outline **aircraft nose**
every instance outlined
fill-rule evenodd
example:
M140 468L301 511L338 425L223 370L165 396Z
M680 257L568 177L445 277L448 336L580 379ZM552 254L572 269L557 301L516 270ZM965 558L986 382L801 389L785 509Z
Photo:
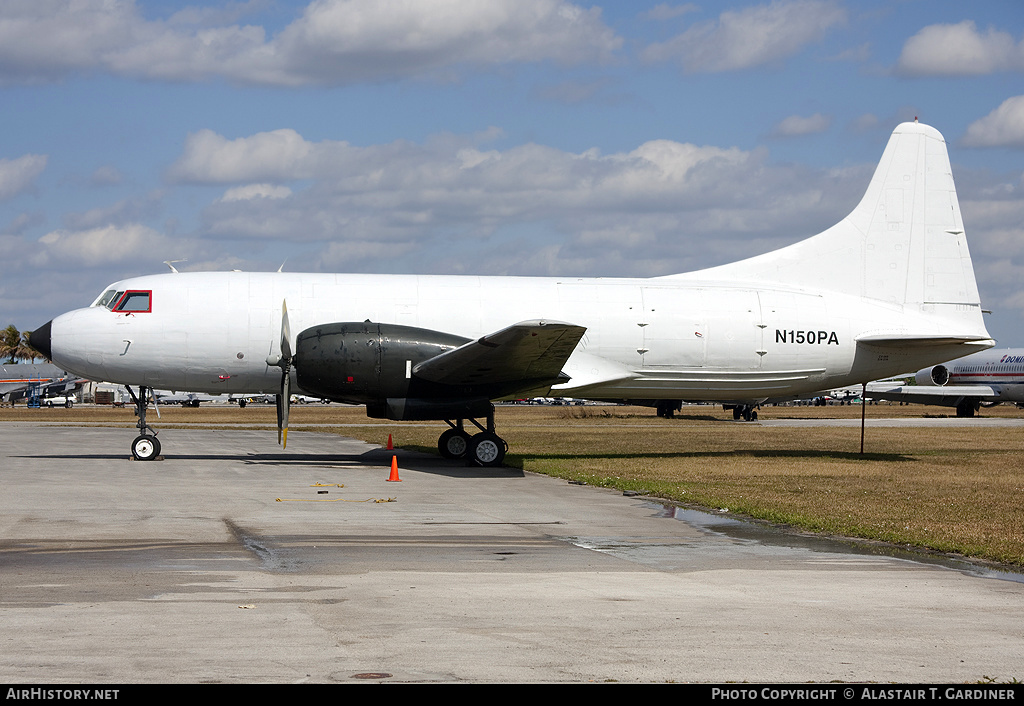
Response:
M37 329L29 333L28 339L31 346L48 360L52 360L51 343L51 326L52 320Z

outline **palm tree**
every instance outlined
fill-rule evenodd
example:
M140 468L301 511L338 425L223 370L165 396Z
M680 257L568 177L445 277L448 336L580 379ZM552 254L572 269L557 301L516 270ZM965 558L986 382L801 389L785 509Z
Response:
M18 348L21 342L21 334L15 326L11 324L0 332L0 359L7 359L6 362L11 363L16 362Z
M30 362L34 362L37 357L39 358L43 357L31 344L29 339L30 333L27 331L20 334L19 341L15 355L16 359L24 360Z
M43 357L29 344L29 332L20 332L13 324L0 331L0 359L4 359L8 363L16 363L20 361L33 362L36 358Z

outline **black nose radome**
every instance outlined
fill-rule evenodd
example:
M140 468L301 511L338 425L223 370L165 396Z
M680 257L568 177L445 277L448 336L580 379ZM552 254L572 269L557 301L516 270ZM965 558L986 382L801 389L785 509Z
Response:
M52 360L51 347L51 328L52 320L30 333L28 337L30 346L43 355L48 360Z

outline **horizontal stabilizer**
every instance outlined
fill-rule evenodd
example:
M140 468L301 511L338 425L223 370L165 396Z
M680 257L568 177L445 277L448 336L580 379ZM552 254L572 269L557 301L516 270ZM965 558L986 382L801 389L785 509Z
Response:
M995 401L1000 399L1001 395L999 391L987 385L955 386L945 386L941 387L920 385L914 386L894 385L887 383L870 383L867 387L868 396L886 400L924 404L951 406L955 405L966 398L977 399L983 401Z
M563 366L586 331L586 327L560 322L536 320L522 322L488 335L436 356L415 366L412 371L417 378L440 384L468 386L514 383L523 380L524 389L530 389L539 381L552 384L559 381Z
M857 343L880 347L908 348L956 345L968 345L981 350L995 345L995 341L990 338L976 335L925 335L903 334L862 335L856 339ZM964 355L969 354L966 350Z

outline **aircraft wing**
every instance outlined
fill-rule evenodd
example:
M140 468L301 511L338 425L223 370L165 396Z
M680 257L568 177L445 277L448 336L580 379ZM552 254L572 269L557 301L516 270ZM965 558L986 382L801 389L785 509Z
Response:
M13 399L22 397L24 392L33 385L39 385L43 396L52 396L67 390L77 389L86 380L70 376L64 371L50 364L22 364L0 366L0 397L11 395Z
M438 355L415 366L411 372L417 377L431 382L448 385L505 385L519 381L524 382L523 389L533 389L538 382L548 385L568 379L561 371L567 360L586 331L585 327L556 321L535 320L518 323Z
M955 386L895 385L884 383L868 383L867 388L867 396L875 398L895 401L946 406L955 406L965 399L975 399L986 402L1000 401L1002 397L1000 390L988 385L967 385Z
M44 390L44 397L56 396L68 392L77 391L81 386L87 382L84 378L73 376L47 384Z

